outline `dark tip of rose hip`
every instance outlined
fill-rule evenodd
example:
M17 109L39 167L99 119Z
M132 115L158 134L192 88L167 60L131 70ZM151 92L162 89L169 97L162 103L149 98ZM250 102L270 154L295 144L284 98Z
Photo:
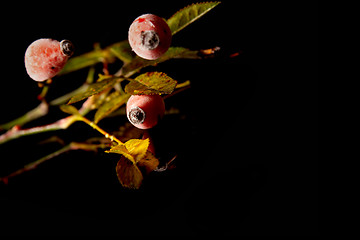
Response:
M141 43L144 48L148 50L152 50L157 48L160 42L159 36L158 35L155 31L151 30L147 31L142 31L141 34Z
M60 43L60 48L63 54L69 57L73 55L74 51L74 46L72 42L68 40L62 40Z
M129 121L134 124L140 124L144 122L145 118L145 113L142 109L138 107L135 107L131 109L128 114Z

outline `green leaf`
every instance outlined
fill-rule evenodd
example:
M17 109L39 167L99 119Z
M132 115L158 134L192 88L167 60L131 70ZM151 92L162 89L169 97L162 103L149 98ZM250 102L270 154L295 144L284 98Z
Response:
M106 98L108 98L108 100L99 107L95 115L94 120L94 121L96 124L101 120L116 110L124 104L125 104L130 96L129 94L122 94L116 91Z
M125 63L127 63L131 61L136 55L132 50L128 42L128 40L126 40L114 44L108 47L108 48L112 54L116 56L118 58Z
M94 95L99 93L111 87L120 80L123 78L115 77L110 77L89 85L88 89L84 92L83 92L72 97L68 103L69 104L71 104L77 102Z
M74 57L70 58L62 70L58 75L61 75L76 71L83 68L92 66L100 62L103 62L106 58L109 62L112 58L112 56L111 56L106 52L108 51L100 50L96 49L96 50Z
M105 62L103 61L109 62L113 62L116 57L125 63L130 62L136 55L131 49L130 44L129 46L128 40L124 40L113 44L109 46L104 49L100 49L100 47L96 47L93 51L74 57L70 58L60 73L58 74L59 76L65 74L84 68L92 66L98 63Z
M61 105L60 108L63 112L73 115L79 115L79 112L78 111L74 106L70 105Z
M138 189L141 185L143 178L143 176L141 172L137 166L123 156L122 155L116 166L116 171L119 182L125 187L130 188Z
M180 10L167 20L167 22L170 28L173 35L175 34L187 26L201 17L212 9L220 3L221 2L206 2L202 3L198 3L190 5Z
M179 58L198 59L202 58L198 55L199 51L190 50L186 48L180 47L170 47L166 53L159 58L155 60L147 60L139 57L135 57L132 61L122 67L120 74L121 75L129 77L143 68L149 66L154 66L162 62L164 62L171 59Z
M127 84L125 88L125 92L126 92L133 95L140 94L168 94L172 93L176 86L177 82L170 77L165 74L166 73L158 72L147 72L137 77L129 83Z

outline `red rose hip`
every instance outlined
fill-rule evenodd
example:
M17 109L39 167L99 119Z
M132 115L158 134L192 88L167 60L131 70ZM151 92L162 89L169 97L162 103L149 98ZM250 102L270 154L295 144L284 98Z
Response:
M61 71L65 65L68 59L73 53L74 48L72 43L68 40L63 40L60 42L56 40L42 38L44 39L39 39L30 44L25 53L25 64L26 70L28 74L32 79L36 81L41 82L53 77Z
M147 131L149 130L145 130L143 135L142 137L143 141L145 139L149 139L149 145L147 151L150 151L154 156L156 155L155 152L155 147L152 139L149 132Z
M131 25L129 29L128 36L129 43L133 51L139 56L145 59L150 60L154 60L160 57L167 51L170 46L172 36L171 31L167 23L161 18L155 15L151 14L144 14L135 19Z
M163 100L161 96L157 95L132 95L129 99L126 106L126 111L128 119L134 126L140 129L148 129L154 127L158 122L160 118L164 115L165 109L165 105Z

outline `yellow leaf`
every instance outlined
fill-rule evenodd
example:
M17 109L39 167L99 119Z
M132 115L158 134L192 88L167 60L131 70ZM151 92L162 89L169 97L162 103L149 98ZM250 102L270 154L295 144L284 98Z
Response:
M133 163L135 164L145 156L149 145L149 139L143 139L145 140L139 139L131 139L129 140L123 144L121 144L111 148L109 151L105 151L108 153L115 153L124 155L127 158Z
M139 167L144 167L146 171L146 173L149 173L157 168L159 164L159 161L151 152L147 151L145 156L140 160L139 161L137 164Z
M143 178L143 176L141 172L137 166L123 156L121 156L121 157L117 164L116 169L117 175L120 182L124 187L138 189L141 185Z
M110 150L104 152L109 153L114 153L121 154L131 161L133 163L135 163L135 159L134 158L130 153L126 147L125 144L120 144L116 146L111 148Z
M124 144L130 155L134 158L135 162L136 163L142 159L146 154L149 144L149 139L143 139L145 140L139 139L130 139Z

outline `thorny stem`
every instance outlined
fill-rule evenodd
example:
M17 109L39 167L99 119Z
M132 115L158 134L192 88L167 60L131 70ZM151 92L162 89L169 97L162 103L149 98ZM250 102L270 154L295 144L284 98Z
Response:
M30 111L26 113L22 116L7 123L0 125L0 130L3 129L7 130L15 126L21 126L25 124L26 123L41 117L47 114L48 112L49 104L44 101L42 101L37 107Z
M75 142L73 142L56 151L50 154L39 159L24 166L23 168L19 169L4 177L0 177L0 182L4 182L6 184L8 183L8 179L15 176L19 175L27 171L33 170L34 169L39 165L45 162L46 161L51 159L59 155L68 151L75 150L95 151L100 148L104 148L108 147L108 144L103 143L97 144L81 143Z
M16 126L9 130L5 133L1 135L0 136L0 144L2 144L11 140L16 139L23 136L31 135L45 132L58 130L67 129L70 125L78 120L77 116L70 116L65 118L64 118L57 121L51 124L31 128L27 129L20 129L20 128Z
M75 122L81 120L78 116L86 115L90 110L86 105L86 101L81 108L80 108L78 113L82 115L73 115L59 120L53 123L41 126L26 129L22 129L17 125L16 125L6 132L4 134L0 135L0 144L2 144L14 139L24 136L36 134L50 131L61 130L66 129Z
M0 136L0 144L13 139L23 136L49 131L64 129L68 128L71 124L77 121L82 121L84 122L105 136L106 138L116 142L119 144L124 144L114 136L109 134L93 122L84 117L80 115L73 115L66 118L60 120L52 124L47 125L28 129L20 130L15 128ZM81 143L73 142L68 145L50 154L31 163L26 165L22 168L4 177L0 177L0 182L8 183L8 179L15 176L19 175L27 171L31 170L35 168L40 164L61 154L68 151L73 150L80 150L95 151L99 148L105 148L110 146L105 143L97 144Z
M50 131L61 130L66 129L75 122L78 121L83 121L94 129L101 133L106 138L116 142L119 144L123 144L122 142L113 135L111 135L97 125L95 123L80 115L71 115L71 116L61 119L51 124L31 128L27 129L20 129L19 127L15 127L11 129L2 135L0 135L0 144L2 144L11 140L24 136L36 134Z
M3 130L8 130L16 126L20 127L27 123L37 119L47 114L49 109L49 106L57 106L66 103L73 95L78 94L87 90L89 85L85 83L77 89L58 98L53 100L48 103L44 100L35 108L26 113L22 116L15 119L7 123L1 124L0 126L0 130L5 129Z

